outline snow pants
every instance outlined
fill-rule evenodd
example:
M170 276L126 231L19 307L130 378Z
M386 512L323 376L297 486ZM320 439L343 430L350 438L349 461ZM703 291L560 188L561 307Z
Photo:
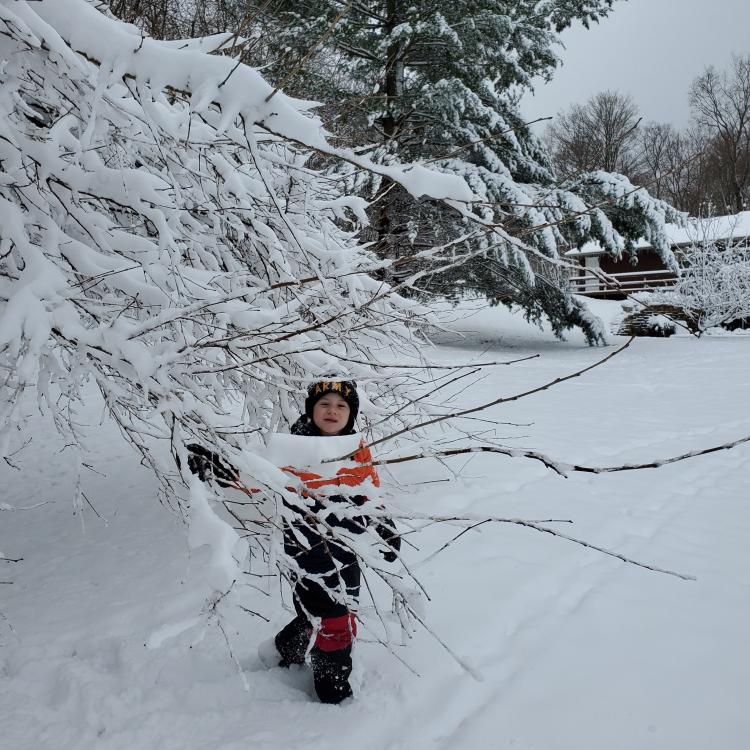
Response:
M275 644L281 658L280 665L302 664L313 633L313 626L308 617L322 618L310 653L310 657L316 694L323 703L339 703L352 695L349 679L352 669L352 647L356 631L355 615L342 603L336 600L332 595L340 586L339 576L334 574L323 577L322 583L305 577L299 579L294 586L293 599L297 616L276 635ZM359 592L360 570L356 564L345 568L340 572L349 598L356 598Z

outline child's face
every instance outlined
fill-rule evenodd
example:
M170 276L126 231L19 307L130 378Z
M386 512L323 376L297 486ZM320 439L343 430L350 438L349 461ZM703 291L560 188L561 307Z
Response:
M345 427L350 417L350 408L347 402L338 393L327 393L316 402L313 408L313 423L316 425L323 435L328 436L338 435Z

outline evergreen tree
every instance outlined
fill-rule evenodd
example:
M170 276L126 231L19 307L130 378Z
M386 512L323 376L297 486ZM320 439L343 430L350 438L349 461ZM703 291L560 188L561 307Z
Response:
M475 0L460 3L430 0L405 3L397 0L282 0L254 15L244 2L245 12L263 26L262 44L253 46L259 62L276 61L276 77L290 94L335 103L335 116L327 118L329 127L350 144L370 151L378 161L420 161L464 177L480 200L471 206L472 216L489 225L502 225L504 235L486 231L455 248L471 260L437 276L427 276L422 286L442 292L479 291L495 302L519 303L534 320L547 315L558 333L574 325L582 326L592 341L598 335L579 303L568 293L556 260L568 249L595 238L613 255L634 251L634 241L644 236L672 262L662 228L665 219L677 220L676 213L621 176L598 171L568 177L556 175L545 146L519 114L518 100L536 76L551 77L559 60L555 51L560 32L577 20L587 25L608 15L614 0ZM386 178L374 182L351 169L351 186L374 199L368 238L385 258L409 255L467 234L467 218L429 200L417 201Z

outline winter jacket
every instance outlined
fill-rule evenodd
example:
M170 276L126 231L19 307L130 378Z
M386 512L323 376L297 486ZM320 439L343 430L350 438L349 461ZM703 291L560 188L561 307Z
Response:
M290 467L284 467L285 471L296 476L313 495L316 489L325 489L327 495L315 500L312 506L302 509L297 506L293 508L302 518L284 530L285 551L307 574L326 575L339 568L346 581L346 570L358 568L356 556L348 547L335 541L330 529L339 529L354 535L362 534L370 523L370 519L365 515L341 518L336 515L336 505L353 504L361 508L368 499L365 495L329 495L331 486L339 486L343 488L355 488L368 481L375 487L380 487L380 479L371 463L372 457L368 448L362 444L351 460L359 466L341 468L333 477L321 477L315 473L303 471ZM313 437L322 436L319 430L309 418L303 414L291 428L291 434ZM395 527L390 520L379 521L374 528L383 539L389 538L392 547L400 544L400 540L395 534ZM355 434L353 429L344 434ZM324 513L325 508L331 510L329 514Z
M335 542L335 530L339 529L348 534L361 535L371 520L365 515L337 517L336 506L351 504L361 507L367 500L366 495L329 495L331 485L351 489L369 481L375 487L380 487L380 479L371 463L372 459L369 449L361 445L351 459L357 466L340 468L334 477L322 477L312 472L290 467L282 467L284 471L298 478L310 493L307 497L316 497L315 490L324 490L312 504L291 504L285 501L285 505L299 515L299 519L284 527L284 546L286 554L295 561L302 573L325 576L339 569L346 582L350 578L353 585L355 570L357 581L359 569L356 556L346 545ZM222 460L218 455L197 444L189 444L189 468L203 480L213 477L221 487L236 486L240 479L236 469ZM378 518L373 529L391 548L380 552L388 562L393 562L400 547L400 538L391 519ZM290 429L293 435L323 438L322 434L310 419L303 414ZM346 434L355 434L353 429ZM323 512L328 507L331 513Z

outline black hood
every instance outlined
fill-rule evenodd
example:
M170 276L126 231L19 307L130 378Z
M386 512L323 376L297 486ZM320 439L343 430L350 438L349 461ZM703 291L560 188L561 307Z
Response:
M293 424L290 431L292 435L309 436L323 436L322 432L306 414L302 414ZM356 433L353 427L353 418L351 418L340 435L351 435Z

